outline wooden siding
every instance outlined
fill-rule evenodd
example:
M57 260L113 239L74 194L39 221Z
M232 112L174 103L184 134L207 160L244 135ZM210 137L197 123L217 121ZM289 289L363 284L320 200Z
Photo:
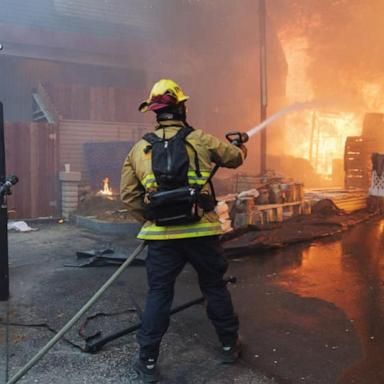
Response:
M153 125L145 124L64 120L58 126L46 123L5 123L7 173L17 175L21 181L14 187L14 193L9 199L9 209L16 211L9 216L15 218L58 217L60 208L60 187L58 177L58 170L64 170L64 164L71 163L71 170L82 172L82 183L86 185L89 181L85 162L84 149L84 143L95 143L115 141L136 141L141 138L144 132L153 129Z
M104 122L96 121L86 121L64 120L59 123L60 147L60 170L64 170L64 164L71 164L71 170L83 172L82 182L87 184L88 178L84 154L84 143L118 141L136 141L141 138L144 132L151 130L153 126L148 124Z
M58 206L59 202L57 170L58 166L57 147L57 130L55 125L43 123L5 123L6 159L7 174L16 174L19 178L19 182L13 189L13 194L9 199L9 210L15 210L15 213L11 213L10 218L30 218L54 216L58 216Z
M146 97L141 89L145 88L146 78L144 71L131 69L108 68L103 66L54 62L56 61L26 59L15 57L1 56L0 65L0 98L4 105L5 120L15 122L23 121L28 122L32 121L33 104L32 99L32 93L40 83L52 83L67 84L67 88L74 84L80 85L85 89L92 87L106 89L116 86L116 95L123 89L129 89L131 93L130 99L124 104L123 95L115 96L118 100L117 109L122 105L121 110L116 111L116 121L130 121L142 118L137 108L142 99ZM58 100L52 99L57 109L63 111L65 118L69 119L86 120L91 117L70 116L71 111L78 113L80 107L89 112L89 105L82 106L80 96L72 99L65 99L65 88L60 95L59 87L54 93ZM134 115L130 114L128 118L122 118L127 115L126 110L134 111ZM74 92L69 92L68 96L73 96ZM132 99L132 109L128 106ZM100 104L94 108L100 108Z
M138 106L143 96L138 92L131 88L96 86L88 86L81 84L72 84L48 83L40 86L45 92L55 107L61 119L99 121L123 122L135 120L139 122L143 120L143 116L138 110Z
M90 20L94 22L112 23L116 27L121 25L141 27L147 30L153 30L156 23L156 19L159 14L151 9L160 6L151 0L130 0L128 7L126 0L110 0L107 2L104 0L54 0L54 5L57 12L68 17L80 18L80 20Z
M152 0L129 0L129 7L126 0L79 0L35 0L31 1L21 0L1 0L0 22L7 23L11 25L29 26L49 31L48 36L42 36L47 40L52 39L51 34L57 31L78 34L80 38L86 34L92 39L102 36L110 36L123 40L140 36L139 33L147 35L154 32L157 25L155 21L159 17L159 12L164 8L162 4L158 4ZM157 11L151 9L156 5ZM82 48L90 46L82 44Z

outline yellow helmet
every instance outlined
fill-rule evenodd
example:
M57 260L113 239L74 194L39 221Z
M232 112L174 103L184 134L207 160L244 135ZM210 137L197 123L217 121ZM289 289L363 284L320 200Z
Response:
M160 109L161 109L173 104L178 104L187 100L189 97L184 94L181 88L177 83L172 80L168 79L162 79L157 82L154 85L147 100L140 104L139 111L146 112L150 110L154 111Z

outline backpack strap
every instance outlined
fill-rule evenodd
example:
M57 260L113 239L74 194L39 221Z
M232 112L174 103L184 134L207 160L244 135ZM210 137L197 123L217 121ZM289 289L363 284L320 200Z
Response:
M143 139L149 143L144 149L144 153L147 154L151 151L153 144L154 144L163 140L154 133L152 132L150 133L146 133L143 137Z
M188 125L186 126L182 125L180 130L169 140L173 140L178 138L184 141L186 145L190 147L194 153L194 160L196 173L198 177L201 177L200 165L199 163L198 154L196 150L193 145L186 140L186 138L190 133L194 131L194 128ZM146 146L143 152L148 153L152 149L152 145L156 143L164 140L154 133L150 132L151 133L146 133L142 138L147 141L150 145ZM159 125L158 129L161 128L167 128L168 126Z
M192 127L188 126L184 126L170 139L178 138L185 141L186 137L194 130Z
M193 128L188 126L180 126L181 128L173 137L168 140L172 140L176 138L176 137L185 140L185 139L193 130ZM143 139L152 145L158 142L163 141L164 141L164 138L161 138L153 132L149 132L151 133L146 133L143 137ZM169 126L161 126L161 125L156 129L162 128L166 128Z
M194 160L196 173L198 177L201 177L201 174L199 161L198 154L196 150L192 144L186 140L186 138L190 133L194 131L194 128L188 125L186 125L181 128L174 137L176 136L183 140L187 146L189 146L192 150L194 154Z
M198 177L201 177L200 165L199 162L198 155L197 151L192 144L185 140L185 144L189 146L192 150L194 153L194 157L195 167L196 173Z
M214 200L215 204L216 206L218 202L216 198L216 194L214 186L212 181L212 177L209 177L208 181L206 182L209 184L211 191L213 200Z
M152 132L148 133L146 133L143 137L144 140L148 142L148 143L152 145L156 143L157 142L162 141L162 139L154 133Z

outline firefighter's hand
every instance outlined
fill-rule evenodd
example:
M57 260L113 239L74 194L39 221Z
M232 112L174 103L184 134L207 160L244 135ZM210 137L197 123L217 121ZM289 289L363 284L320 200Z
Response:
M247 157L247 149L245 145L244 144L241 144L237 146L242 150L244 157L245 160Z

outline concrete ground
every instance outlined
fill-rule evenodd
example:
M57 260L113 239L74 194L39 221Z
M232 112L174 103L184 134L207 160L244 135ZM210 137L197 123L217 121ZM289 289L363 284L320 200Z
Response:
M84 268L65 267L76 261L76 251L100 248L109 243L128 252L137 245L135 240L97 234L71 225L56 224L38 224L39 231L28 233L11 233L9 237L10 249L10 278L11 282L10 323L9 373L10 377L32 357L54 334L52 330L59 330L115 270L114 266ZM216 358L217 339L205 315L204 306L198 305L172 317L171 325L163 343L160 363L162 374L162 383L261 384L274 382L243 361L233 366L221 366ZM19 383L61 384L112 383L140 383L131 367L132 360L137 351L134 334L126 336L107 345L96 355L84 353L76 346L84 347L84 341L77 332L86 319L84 318L66 335L67 341L60 341ZM83 332L88 335L102 329L104 335L136 323L138 316L132 303L131 296L143 307L147 288L144 266L133 266L128 269L86 316L105 314L89 321ZM175 305L200 297L194 272L188 266L177 281ZM0 382L5 378L5 349L2 347ZM1 318L4 323L6 305L1 303ZM0 335L4 347L5 334L3 326Z
M163 383L218 383L244 383L374 384L384 383L384 263L384 217L357 225L343 233L326 239L283 247L275 250L251 252L231 260L229 274L237 276L238 283L230 287L237 312L240 318L244 348L242 362L233 366L221 366L216 359L217 340L213 330L206 318L203 305L195 306L173 316L169 331L164 340L160 364L163 372ZM71 268L64 266L76 262L76 251L102 247L110 242L117 249L129 251L135 247L137 241L98 235L70 225L44 224L38 232L24 234L10 233L11 288L12 298L10 302L11 328L10 369L12 375L53 336L52 330L60 329L114 271L116 267ZM136 323L138 315L132 303L132 296L142 307L147 290L144 266L131 266L86 316L100 314L81 328L86 319L82 319L76 327L20 382L49 384L112 383L139 383L131 367L131 361L137 350L133 334L112 342L95 356L82 352L84 341L78 334L80 328L87 337L102 329L104 335ZM175 305L200 297L194 272L188 266L177 281ZM4 327L0 327L0 338L4 347ZM4 348L0 349L0 360L5 361ZM5 307L3 303L0 315L4 320Z

